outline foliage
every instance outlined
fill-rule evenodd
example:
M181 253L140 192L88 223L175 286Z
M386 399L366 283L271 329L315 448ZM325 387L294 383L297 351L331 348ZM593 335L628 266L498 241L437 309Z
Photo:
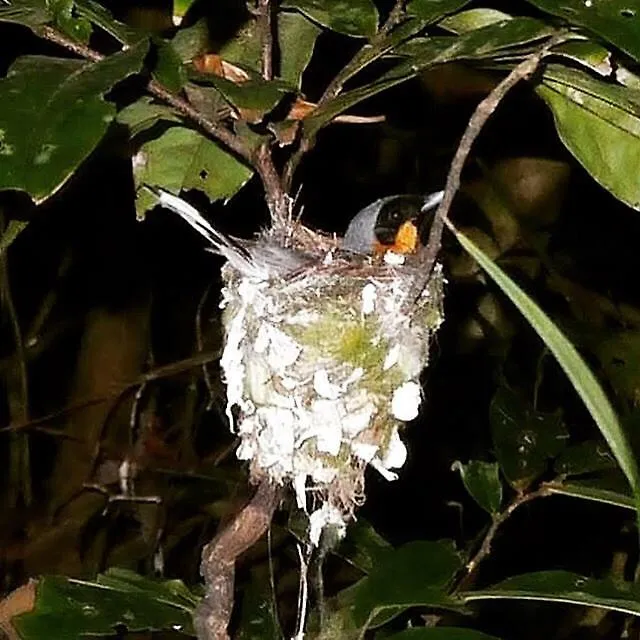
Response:
M632 1L508 2L509 13L473 0L339 1L175 2L172 10L89 0L0 0L0 34L25 38L25 45L7 45L0 88L0 257L2 357L3 509L12 511L1 529L6 591L38 575L34 606L7 596L0 625L11 623L21 638L74 637L144 631L194 634L191 618L198 603L199 554L220 523L232 517L247 492L245 471L232 461L217 367L220 339L212 260L155 209L157 187L187 196L219 217L220 224L247 235L297 192L311 222L341 231L355 208L390 192L442 188L469 112L506 77L524 81L505 98L475 145L448 225L458 245L443 243L441 255L451 282L441 352L426 377L427 417L408 429L410 475L389 490L372 482L367 504L344 542L307 558L312 592L308 637L420 639L577 638L585 626L593 638L629 635L640 613L637 573L637 535L627 535L640 514L640 476L635 452L640 381L636 359L640 314L633 284L637 262L635 212L640 211L640 14ZM291 637L296 611L296 522L275 517L267 549L258 544L239 564L234 638ZM515 513L523 511L554 529L545 549L527 553L543 526L529 526ZM599 616L556 605L551 631L540 618L538 602L570 604L600 610ZM500 600L510 616L497 615L487 600ZM447 504L460 506L460 523L452 524ZM153 570L180 577L174 580L147 578ZM151 219L141 228L130 228L135 217ZM532 70L510 76L532 60Z

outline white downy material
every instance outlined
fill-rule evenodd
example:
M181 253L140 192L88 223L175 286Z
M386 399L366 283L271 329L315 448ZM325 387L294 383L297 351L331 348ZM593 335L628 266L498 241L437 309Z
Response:
M267 477L276 483L292 485L299 507L310 512L310 543L317 544L324 526L345 524L364 498L364 472L368 463L388 480L394 480L408 453L398 434L401 422L414 419L418 414L421 397L419 375L428 362L430 339L442 321L442 274L438 265L430 282L410 314L404 310L415 273L410 265L372 264L364 257L348 261L331 260L284 279L262 280L241 274L228 263L223 269L223 303L226 338L221 363L228 388L228 416L236 415L235 430L241 438L238 458L250 461L251 473L255 481Z

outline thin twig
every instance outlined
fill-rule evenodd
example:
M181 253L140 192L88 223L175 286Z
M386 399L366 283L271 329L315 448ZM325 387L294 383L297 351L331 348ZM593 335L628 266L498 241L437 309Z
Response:
M235 563L238 556L254 545L267 530L281 497L281 489L267 480L263 480L258 487L252 499L227 527L212 540L204 549L202 554L201 573L205 580L206 594L194 613L194 626L199 640L227 640L229 636L227 630L234 604Z
M469 588L475 579L479 566L482 562L491 552L492 544L497 533L500 528L511 516L519 507L538 498L545 497L552 495L551 490L545 485L543 485L536 490L529 493L520 494L501 512L494 517L492 522L486 533L478 550L465 567L464 573L454 586L453 591L459 592Z
M261 53L261 69L262 75L265 80L271 80L273 77L273 50L274 46L272 16L272 9L271 0L257 0L257 6L256 17L258 25L258 31L260 35Z
M181 374L194 368L219 359L221 353L217 350L200 353L194 356L159 367L139 376L134 380L123 384L110 393L80 401L42 417L29 420L0 428L0 434L13 432L35 427L41 424L49 422L71 412L76 411L97 404L116 399L131 389L147 383Z
M422 293L428 282L440 250L445 222L456 194L460 186L461 174L472 147L487 121L510 90L522 80L527 79L533 75L550 48L558 44L566 36L562 33L551 37L545 44L515 67L478 105L471 117L454 155L447 177L443 199L435 212L427 244L421 250L418 256L420 264L420 274L415 280L408 300L411 305Z
M154 96L172 107L182 115L191 120L213 138L235 153L247 163L254 166L254 159L253 154L240 137L222 125L210 119L183 98L167 89L155 80L150 80L147 85L147 90ZM96 62L103 60L103 55L87 46L72 40L52 27L46 26L39 31L43 38L68 50L83 58Z
M405 18L405 8L406 0L395 0L394 6L383 24L367 44L363 46L331 81L318 102L318 108L335 98L341 93L344 88L345 83L359 71L378 57L384 51L388 34ZM285 190L289 192L292 186L293 176L304 155L312 148L314 136L307 136L303 133L298 147L286 164L283 175L283 182Z
M27 361L25 343L13 297L9 273L9 266L8 255L6 251L0 254L0 283L2 291L2 302L6 308L13 335L15 350L13 365L9 370L7 377L7 391L10 419L12 423L25 422L29 420L29 391ZM31 502L31 482L29 444L28 435L13 432L10 448L10 473L12 491L19 492L15 495L16 501L21 498L28 506ZM4 213L0 211L0 231L4 231Z

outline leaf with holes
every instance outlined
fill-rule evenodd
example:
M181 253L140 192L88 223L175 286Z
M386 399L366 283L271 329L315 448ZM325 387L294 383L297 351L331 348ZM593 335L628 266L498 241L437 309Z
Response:
M207 195L211 201L230 198L237 193L252 175L252 170L237 160L211 140L193 129L173 125L160 136L142 145L135 157L134 175L137 186L145 185L161 187L173 193L178 193L182 190L199 189ZM138 215L142 215L146 207L138 207ZM153 206L153 201L146 203Z
M560 3L556 0L527 0L541 10L566 19L571 24L581 26L618 47L640 62L640 7L636 0L607 0L603 2L599 0L564 0Z
M4 79L0 80L0 99L4 108L0 111L0 188L26 191L37 204L43 202L60 188L99 143L114 117L116 110L114 105L104 100L104 95L123 79L140 70L148 49L148 43L144 41L126 51L115 54L97 62L39 56L24 56L15 62Z

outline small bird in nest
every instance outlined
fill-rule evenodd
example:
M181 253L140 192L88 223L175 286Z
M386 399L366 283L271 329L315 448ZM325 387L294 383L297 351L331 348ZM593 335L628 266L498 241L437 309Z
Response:
M389 196L376 200L359 211L352 219L343 238L339 239L335 247L345 252L367 256L382 256L389 252L403 256L416 253L429 226L427 217L432 217L445 192L439 191L424 196L405 194ZM209 250L226 258L240 273L261 280L277 277L283 277L318 262L318 255L296 248L283 246L265 233L252 240L235 238L217 230L191 205L181 198L161 189L155 190L161 205L179 215L211 243Z

